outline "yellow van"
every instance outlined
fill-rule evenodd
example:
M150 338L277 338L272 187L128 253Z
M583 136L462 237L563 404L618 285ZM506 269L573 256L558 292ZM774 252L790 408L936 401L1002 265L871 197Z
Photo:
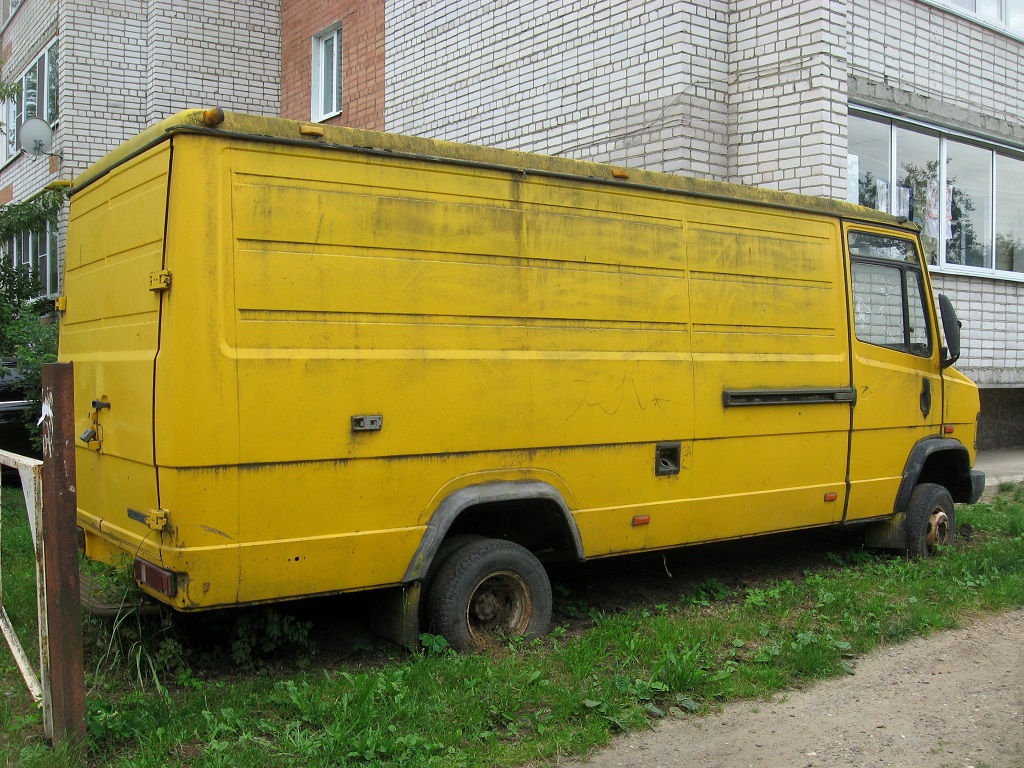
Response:
M498 634L542 634L549 623L552 596L543 561L580 560L818 526L864 524L869 543L923 555L954 539L954 503L977 500L985 478L972 469L979 400L976 386L954 369L960 334L951 304L933 296L916 226L854 205L631 169L307 123L189 110L154 125L79 176L71 198L60 359L75 362L79 518L88 557L109 560L127 552L143 589L180 611L378 588L387 632L411 644L428 627L460 648L481 647Z

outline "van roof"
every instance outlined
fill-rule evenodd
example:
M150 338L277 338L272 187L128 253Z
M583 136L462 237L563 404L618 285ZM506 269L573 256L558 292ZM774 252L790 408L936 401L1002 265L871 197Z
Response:
M406 157L426 161L439 161L504 170L517 173L576 179L596 183L635 187L802 211L916 229L915 225L885 213L843 201L635 168L403 135L377 132L346 127L229 112L212 108L185 110L155 124L124 143L86 169L75 181L72 194L91 184L125 162L178 133L191 133L272 143L324 147L333 150Z

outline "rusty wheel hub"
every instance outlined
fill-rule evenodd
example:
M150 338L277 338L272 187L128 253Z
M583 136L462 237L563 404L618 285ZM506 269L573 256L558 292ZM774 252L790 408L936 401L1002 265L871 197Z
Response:
M950 542L950 523L949 518L945 510L940 507L932 511L928 521L928 525L925 538L927 547L930 552L934 552L938 546L945 545Z
M477 645L492 643L504 635L521 635L526 632L532 613L532 600L528 586L522 577L512 572L499 572L489 576L479 583L474 591L468 606L467 616L470 633Z

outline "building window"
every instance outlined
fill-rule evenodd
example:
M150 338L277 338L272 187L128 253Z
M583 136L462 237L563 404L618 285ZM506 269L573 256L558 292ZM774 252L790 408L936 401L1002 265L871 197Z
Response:
M878 115L850 113L848 143L849 201L909 218L920 226L928 264L957 271L1024 276L1024 160L1010 150Z
M22 0L2 0L2 6L0 6L0 22L6 22L14 13L21 4Z
M18 92L14 99L8 101L4 108L4 122L6 126L5 160L15 156L19 150L19 136L20 128L24 121L32 117L41 117L52 125L56 123L58 116L58 41L54 40L21 76L14 82L18 87Z
M957 10L964 15L973 16L991 25L1004 27L1009 31L1019 36L1024 36L1024 0L929 0L933 4Z
M312 40L312 119L319 121L341 114L341 89L342 85L341 54L342 31L339 24L314 36Z
M9 265L33 276L37 282L39 295L44 296L56 295L59 291L59 268L57 247L58 239L55 225L49 222L43 229L22 232L9 239L5 245L5 257Z

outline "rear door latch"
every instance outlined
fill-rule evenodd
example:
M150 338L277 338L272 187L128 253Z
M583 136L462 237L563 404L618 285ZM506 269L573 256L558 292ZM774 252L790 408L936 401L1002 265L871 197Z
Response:
M152 510L142 511L129 508L126 513L130 519L146 524L151 529L160 531L167 530L169 526L169 515L167 510Z
M168 270L160 270L149 274L149 290L157 292L167 290L171 287L171 272Z

